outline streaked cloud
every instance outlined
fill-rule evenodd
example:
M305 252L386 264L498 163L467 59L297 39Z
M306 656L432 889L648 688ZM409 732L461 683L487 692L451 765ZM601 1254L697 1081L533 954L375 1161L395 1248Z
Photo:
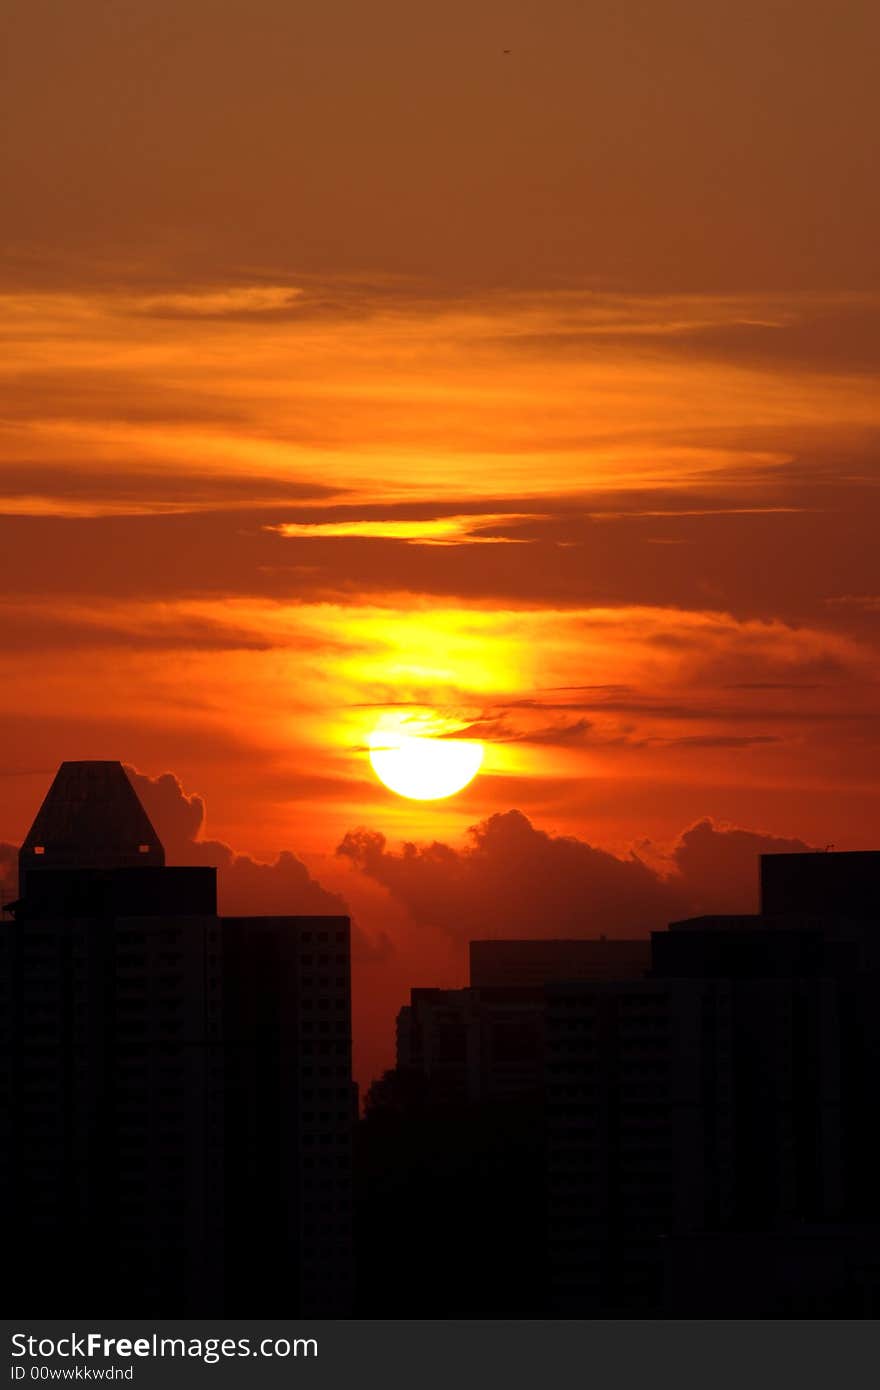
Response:
M526 543L526 539L511 535L484 535L487 529L495 527L514 528L520 523L536 520L533 516L522 514L450 515L425 519L393 520L365 519L361 521L289 522L266 528L288 538L313 539L340 537L359 537L371 539L394 540L417 545L441 545Z
M880 426L880 407L870 378L839 354L833 371L795 351L778 353L772 371L738 348L735 333L724 353L700 353L701 334L747 323L756 334L828 323L834 296L615 295L566 291L433 298L404 283L382 287L314 280L295 285L260 282L135 290L8 293L2 296L0 394L0 465L107 472L125 460L124 473L150 476L154 498L163 475L175 492L177 474L253 479L254 487L310 482L385 502L633 491L648 488L717 490L736 478L740 506L798 506L765 495L804 444L833 427L838 443ZM873 311L873 297L847 294L839 311ZM683 355L675 346L685 338L694 348Z

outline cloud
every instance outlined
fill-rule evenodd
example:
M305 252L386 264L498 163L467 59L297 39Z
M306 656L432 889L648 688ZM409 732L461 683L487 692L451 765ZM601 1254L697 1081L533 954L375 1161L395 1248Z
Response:
M168 771L153 779L129 766L126 771L164 845L168 864L207 864L217 868L220 909L225 915L322 914L349 915L348 905L341 895L327 890L311 875L306 865L291 851L281 851L273 862L265 863L236 852L225 842L200 838L205 819L205 802L198 794L186 794L176 776Z
M451 739L477 739L490 741L494 744L508 743L541 744L562 746L583 741L589 737L593 727L592 720L582 717L578 719L533 727L516 728L507 718L482 718L457 731L442 736ZM535 709L539 707L535 701Z
M685 889L692 913L711 912L747 912L755 910L759 855L766 853L796 853L808 851L811 847L802 840L781 838L757 831L727 826L720 827L706 817L683 833L673 853L675 869Z
M688 748L742 748L779 743L783 741L779 735L694 735L675 739L657 740L667 747Z
M757 865L759 853L808 850L809 845L756 831L717 825L707 817L683 833L666 865L653 866L634 853L622 858L573 836L557 836L536 828L521 811L512 810L494 815L471 829L463 849L438 841L428 844L405 843L399 850L391 850L381 832L362 828L347 833L336 852L369 878L383 885L419 925L453 934L461 943L475 937L567 937L644 935L674 919L706 912L756 912Z
M464 939L485 936L549 936L643 933L669 919L680 907L675 891L635 855L625 861L574 837L557 837L535 828L523 813L513 810L493 815L469 832L469 842L461 851L439 841L428 845L404 844L400 851L389 850L383 834L362 828L348 833L336 851L402 901L418 923L450 932Z
M825 599L825 603L829 608L840 607L849 607L866 611L871 613L880 611L880 596L873 594L846 594L833 598Z
M3 632L3 648L6 653L33 654L52 648L61 651L107 649L123 649L128 653L144 650L195 652L266 651L272 647L272 639L253 630L217 619L183 614L171 607L106 603L93 610L81 604L54 604L48 612L42 604L22 602L7 604L0 600L0 622Z
M465 515L446 515L434 517L384 520L378 519L344 520L309 522L289 522L264 528L292 539L362 538L397 541L411 545L455 546L469 544L525 543L530 538L488 534L493 529L508 529L532 518L524 514L488 514L470 513Z
M49 461L0 461L0 512L5 516L90 519L105 516L147 516L187 512L231 510L241 513L276 506L309 503L316 506L340 490L307 479L237 475L143 466L138 468L120 460L98 467L84 463L74 468ZM56 394L51 382L39 382L34 393L32 410L42 418L46 417L45 398Z
M158 317L175 318L207 318L244 319L289 311L297 305L304 295L304 289L288 285L245 285L202 289L197 292L174 292L135 299L132 306L135 311Z
M823 509L652 517L595 515L591 496L541 499L541 516L519 521L501 498L475 515L462 509L445 515L437 502L426 517L326 507L326 497L292 503L295 486L261 476L228 484L190 476L176 482L169 471L119 473L117 486L107 472L93 473L64 489L53 470L0 466L0 586L10 595L99 593L104 597L262 596L271 600L371 602L390 595L429 596L458 602L567 609L609 607L702 611L844 631L870 628L876 607L872 557L880 494L854 487L827 495ZM174 563L156 565L157 553L168 554Z
M699 734L676 737L653 735L636 736L630 729L614 735L603 735L597 732L594 720L583 717L570 721L560 721L547 725L517 727L507 718L484 718L473 722L459 730L441 736L450 739L481 739L496 744L523 744L562 747L588 743L595 747L620 747L643 748L651 746L662 748L741 748L780 743L784 741L780 735L758 734ZM683 710L676 711L680 717L707 717L705 713L695 709L685 715ZM592 705L591 709L600 711L611 707ZM541 707L537 701L530 704L536 711ZM526 702L519 702L519 708L528 707ZM662 717L665 712L661 709L657 713ZM545 709L557 708L549 704ZM723 713L712 717L723 718Z

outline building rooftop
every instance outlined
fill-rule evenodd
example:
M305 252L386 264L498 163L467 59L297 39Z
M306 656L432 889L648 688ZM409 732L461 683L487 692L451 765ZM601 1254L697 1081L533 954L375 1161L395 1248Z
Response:
M165 861L164 849L120 761L65 761L61 765L19 852L20 879L22 883L28 869L162 867Z
M475 987L516 986L540 986L552 980L581 978L590 979L625 977L644 974L650 966L651 952L650 940L647 935L640 938L610 938L602 937L516 939L477 939L470 942L470 984Z
M832 851L823 852L771 854L762 855L760 860L762 912L766 914L825 914L853 919L876 920L880 917L880 851Z

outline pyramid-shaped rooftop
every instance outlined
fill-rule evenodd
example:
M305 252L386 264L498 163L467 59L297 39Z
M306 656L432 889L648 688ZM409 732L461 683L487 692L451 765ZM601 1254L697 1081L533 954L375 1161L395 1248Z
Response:
M20 869L53 868L122 868L132 866L164 866L164 849L120 761L67 761L62 763L19 853Z

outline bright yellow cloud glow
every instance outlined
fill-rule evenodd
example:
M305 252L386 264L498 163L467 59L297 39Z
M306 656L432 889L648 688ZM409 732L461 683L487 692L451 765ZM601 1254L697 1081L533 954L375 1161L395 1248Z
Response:
M435 545L453 545L465 543L494 544L515 542L508 536L485 536L478 533L483 529L504 524L509 525L521 521L541 519L539 514L493 513L398 521L375 520L305 523L285 523L264 528L291 538L359 537L400 540L410 544Z

